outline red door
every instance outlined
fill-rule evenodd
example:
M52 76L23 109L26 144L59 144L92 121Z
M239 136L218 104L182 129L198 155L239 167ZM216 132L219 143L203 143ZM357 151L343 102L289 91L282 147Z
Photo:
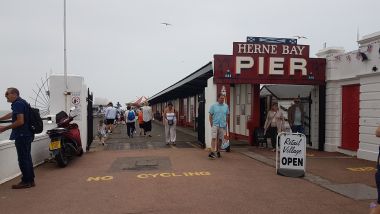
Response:
M350 150L357 151L359 144L359 96L360 90L359 85L348 85L342 87L342 144L341 148Z

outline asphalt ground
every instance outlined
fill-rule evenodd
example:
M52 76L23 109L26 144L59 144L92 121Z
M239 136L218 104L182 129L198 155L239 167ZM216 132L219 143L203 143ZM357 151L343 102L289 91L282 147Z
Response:
M367 185L375 188L376 186L375 179L374 179L376 171L376 162L370 161L365 160L335 152L324 152L308 149L307 152L307 172L318 175L335 183L345 184L350 183L359 183ZM259 148L255 147L251 147L247 150L261 155L265 157L274 161L275 159L275 153L270 151L270 149Z
M206 151L196 147L196 137L177 131L177 146L166 146L164 142L162 125L153 124L153 138L136 136L131 139L126 137L126 126L120 125L109 138L105 147L94 142L91 152L87 153L81 157L73 159L66 168L58 168L54 162L48 162L36 168L36 187L28 189L16 190L11 189L11 185L18 182L19 178L0 185L0 213L116 213L120 214L139 213L368 213L369 200L355 200L321 187L305 179L284 177L276 174L273 167L242 154L234 150L230 153L222 153L222 158L215 160L208 160Z

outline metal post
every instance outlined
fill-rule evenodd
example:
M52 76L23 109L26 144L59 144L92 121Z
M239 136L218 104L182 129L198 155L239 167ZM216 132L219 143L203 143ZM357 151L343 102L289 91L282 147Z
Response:
M65 96L65 110L67 113L68 109L67 103L68 89L67 72L67 57L66 40L66 0L64 0L64 24L63 22L64 26L63 25L64 29L64 72L65 90L64 94Z

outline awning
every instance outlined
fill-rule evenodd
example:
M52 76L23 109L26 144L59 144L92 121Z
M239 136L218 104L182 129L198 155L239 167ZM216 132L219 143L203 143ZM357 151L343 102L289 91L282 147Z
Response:
M266 96L270 95L274 96L278 99L293 99L297 97L304 98L309 97L311 90L315 87L311 85L265 85L261 88L260 95L261 96Z
M148 101L150 104L154 104L171 100L192 96L203 93L205 87L207 87L207 80L214 75L213 74L212 62L210 62L199 69L181 80L149 98Z

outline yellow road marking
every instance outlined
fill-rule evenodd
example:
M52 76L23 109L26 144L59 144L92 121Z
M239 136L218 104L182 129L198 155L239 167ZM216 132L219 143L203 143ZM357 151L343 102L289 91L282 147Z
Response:
M113 180L113 176L99 176L95 177L90 177L86 180L89 182L96 181L108 181Z
M210 172L206 171L203 171L199 172L192 172L174 173L170 172L156 173L147 173L139 174L138 173L137 178L143 179L152 178L157 178L161 177L165 178L182 177L202 176L210 176L211 174Z
M376 171L376 168L372 167L358 167L354 168L347 168L348 170L356 172L363 172Z

